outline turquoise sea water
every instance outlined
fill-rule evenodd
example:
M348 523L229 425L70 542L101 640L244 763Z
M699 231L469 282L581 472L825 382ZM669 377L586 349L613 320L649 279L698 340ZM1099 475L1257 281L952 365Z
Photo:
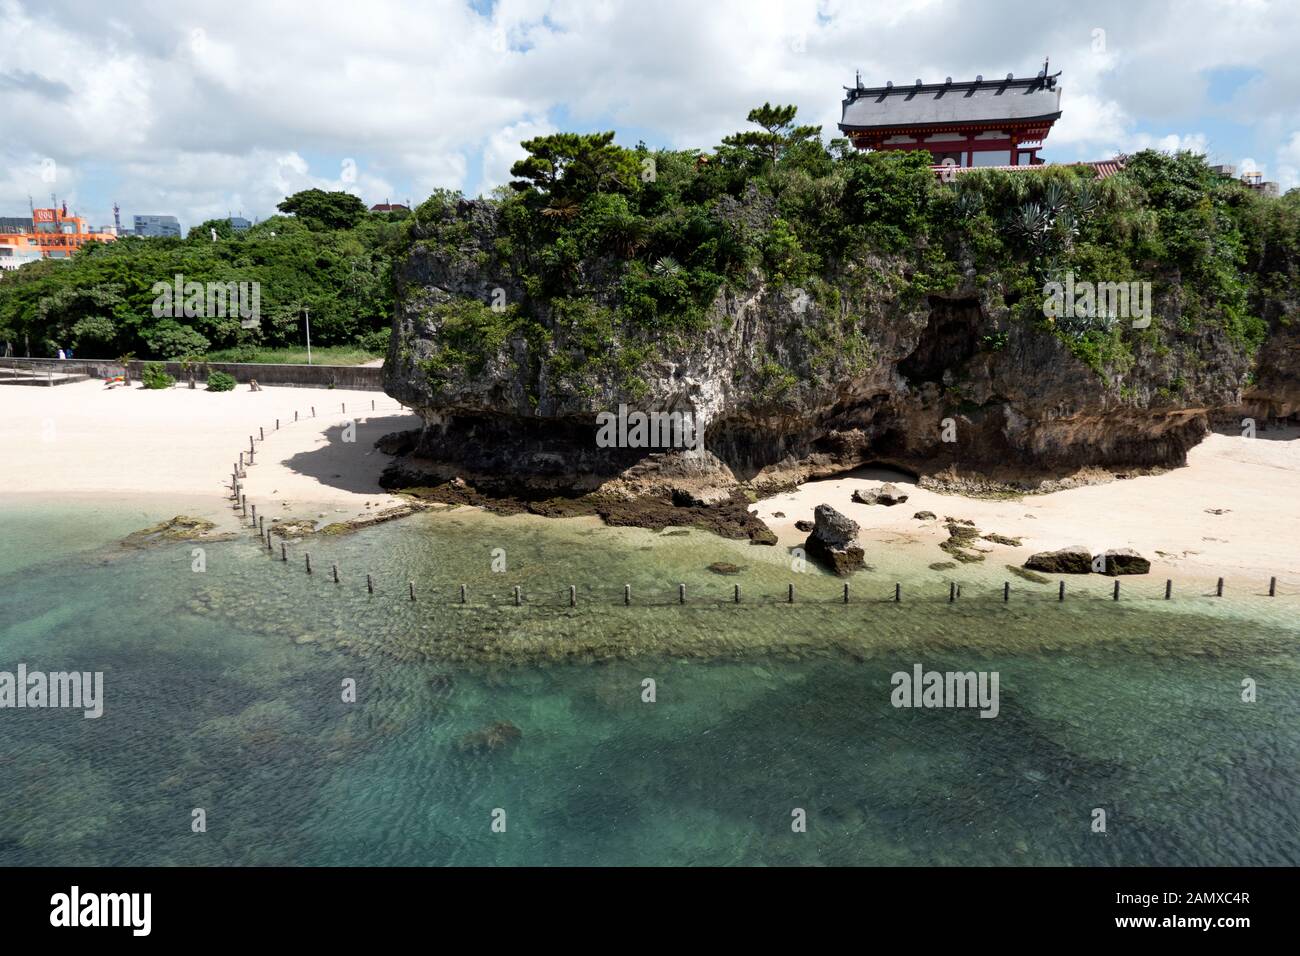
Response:
M1052 587L1015 581L1012 602L1002 604L998 568L959 568L964 597L950 606L943 574L889 565L857 576L847 608L833 577L790 572L787 555L698 533L677 535L464 511L409 519L339 538L292 544L288 563L245 540L203 545L206 570L196 573L191 544L124 550L120 536L159 518L144 504L0 506L0 667L104 672L104 717L54 710L0 710L0 866L148 864L1300 864L1300 600L1241 592L1219 601L1185 588L1172 603L1158 600L1159 582L1125 581L1124 601L1109 601L1108 579L1074 583L1063 605ZM973 710L892 708L890 675L919 663L929 670L994 670L1000 675L1000 715L981 720ZM504 721L519 731L496 749L466 747L464 738ZM742 565L736 577L709 573L713 560ZM1107 811L1106 833L1090 832L1095 807ZM1258 701L1241 702L1244 678L1258 683ZM206 811L207 832L191 832L193 809ZM791 832L794 809L807 813L807 833ZM356 681L357 703L341 700L342 681ZM642 702L644 680L655 681L656 702ZM495 810L505 811L506 832L492 832ZM903 581L903 604L891 603L894 580ZM624 582L633 585L633 607L622 607ZM312 551L315 574L305 574L303 552ZM793 579L798 601L782 604Z

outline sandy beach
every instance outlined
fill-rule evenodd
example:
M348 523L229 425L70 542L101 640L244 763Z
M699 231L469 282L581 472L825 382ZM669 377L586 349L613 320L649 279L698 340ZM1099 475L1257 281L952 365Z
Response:
M416 427L420 420L382 392L262 386L256 393L241 384L233 392L217 393L182 386L152 392L135 386L106 389L100 381L89 381L53 387L0 386L0 439L6 452L0 460L0 494L86 499L149 495L167 506L174 501L197 501L202 515L230 525L235 521L227 496L233 463L263 428L266 440L255 440L254 465L248 468L243 488L250 501L271 504L270 516L326 518L338 522L402 502L380 490L377 481L389 458L373 446L384 433ZM355 441L345 441L348 422L355 422Z
M1022 539L1019 548L980 540L976 546L987 553L984 562L968 568L1021 565L1031 553L1082 544L1096 554L1111 548L1133 548L1152 561L1151 575L1202 578L1224 575L1240 580L1265 581L1271 576L1300 578L1300 428L1263 431L1253 439L1214 433L1190 451L1187 466L1160 474L1005 500L980 499L930 492L896 472L866 469L841 477L806 483L793 492L764 499L751 508L778 534L781 546L801 545L808 535L795 527L795 521L812 519L815 505L827 503L859 523L868 564L884 549L906 551L932 564L952 560L938 545L948 538L944 518L971 519L982 532ZM909 494L907 502L888 506L852 502L853 491L876 489L888 480ZM913 516L920 511L934 512L935 520L919 520Z
M311 518L323 522L343 521L402 503L379 489L378 479L389 459L373 445L385 433L417 427L420 419L383 393L275 387L216 394L182 387L153 392L136 387L109 389L91 380L59 387L0 387L0 488L3 494L61 498L153 497L166 512L174 499L228 527L237 524L227 493L232 465L261 427L265 433L243 483L246 495L270 518ZM1022 539L1018 547L981 540L976 545L987 557L969 570L1019 565L1032 553L1081 543L1097 553L1110 548L1133 548L1152 561L1152 575L1267 580L1269 576L1300 577L1300 429L1273 429L1252 439L1214 433L1190 452L1188 466L1166 472L1016 499L990 500L935 493L894 472L866 470L801 485L797 490L759 501L752 509L778 534L781 548L801 545L807 536L794 523L812 518L816 504L828 503L859 523L868 564L884 552L928 564L952 560L938 545L946 539L945 517L971 519L981 532ZM905 503L887 506L853 503L852 492L876 487L891 480L910 495ZM346 441L348 422L355 422L355 441ZM935 519L917 520L920 511L934 512Z

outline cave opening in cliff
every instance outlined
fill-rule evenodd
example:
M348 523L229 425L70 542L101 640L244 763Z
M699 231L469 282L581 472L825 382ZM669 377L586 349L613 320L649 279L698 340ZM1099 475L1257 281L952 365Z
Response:
M929 299L930 312L927 323L919 338L915 350L898 364L898 370L912 384L943 381L943 375L946 370L958 368L978 352L983 315L978 301L973 298L950 299L932 295Z

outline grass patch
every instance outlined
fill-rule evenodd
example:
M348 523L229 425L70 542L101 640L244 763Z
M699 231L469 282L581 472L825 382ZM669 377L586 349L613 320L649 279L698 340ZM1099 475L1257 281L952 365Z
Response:
M306 349L237 347L209 352L202 357L206 362L232 363L308 365ZM312 365L329 365L352 366L383 358L384 354L353 346L332 346L312 349Z

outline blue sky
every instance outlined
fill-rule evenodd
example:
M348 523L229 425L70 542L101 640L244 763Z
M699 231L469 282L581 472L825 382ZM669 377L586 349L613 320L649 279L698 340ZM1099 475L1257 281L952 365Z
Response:
M266 217L285 194L311 186L352 191L368 202L420 200L440 186L477 194L506 180L521 139L551 131L614 129L626 145L708 148L743 125L748 109L765 101L795 103L804 119L834 134L843 87L859 68L867 84L1036 72L1046 55L1061 72L1063 114L1042 152L1051 161L1098 159L1143 148L1191 148L1289 187L1300 185L1300 65L1291 48L1300 32L1300 4L1218 0L1022 4L1003 0L791 0L622 2L618 0L378 0L349 4L137 0L128 6L78 0L54 4L0 0L0 215L26 214L29 194L42 206L52 190L96 224L109 223L115 199L127 224L134 213L175 213L186 226L229 212Z

